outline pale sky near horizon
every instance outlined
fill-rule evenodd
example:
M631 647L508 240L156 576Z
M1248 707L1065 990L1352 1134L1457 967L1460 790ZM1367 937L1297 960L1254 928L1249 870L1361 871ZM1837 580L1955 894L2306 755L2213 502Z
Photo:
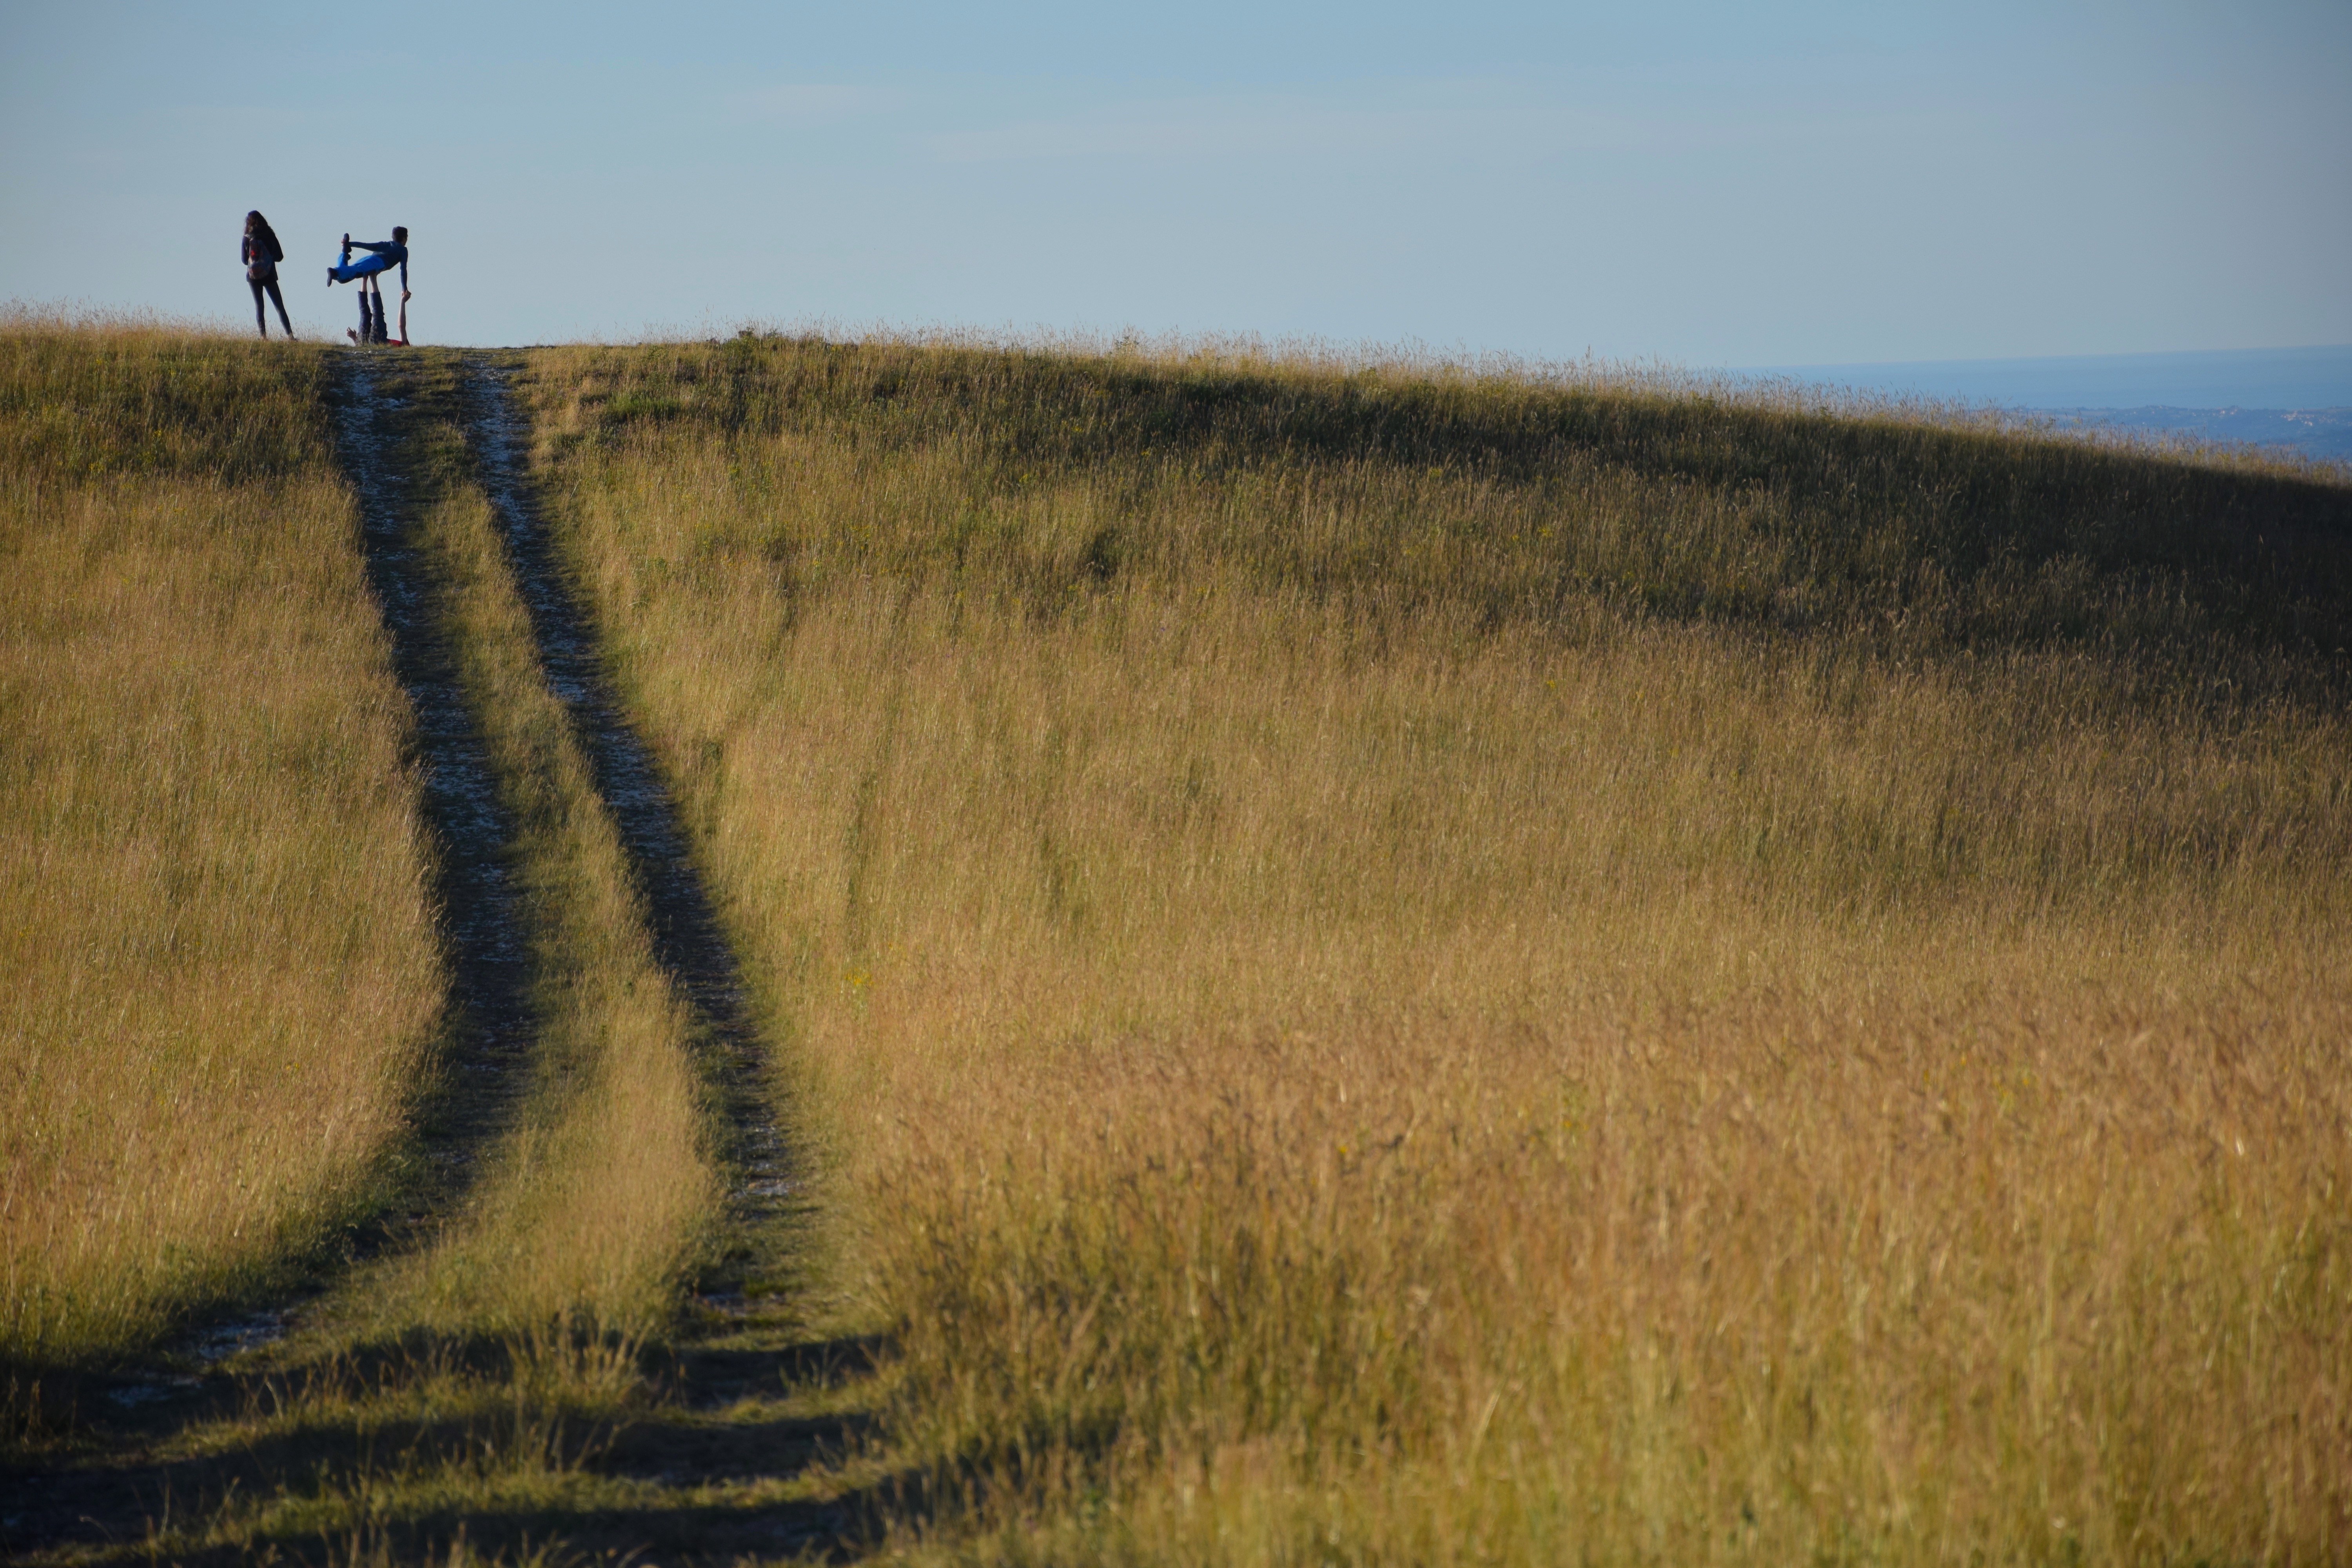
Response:
M1252 333L1731 367L2352 343L2352 6L2342 0L1933 5L1196 5L1187 7L722 5L37 5L0 0L0 299L250 320L235 242L247 207L265 210L290 250L284 282L297 321L341 335L356 307L322 280L338 237L412 228L420 342L519 342L804 322Z

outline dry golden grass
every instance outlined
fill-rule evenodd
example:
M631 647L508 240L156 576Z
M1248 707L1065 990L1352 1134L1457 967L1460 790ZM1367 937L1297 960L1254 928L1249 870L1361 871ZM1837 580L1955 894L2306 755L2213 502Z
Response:
M375 1331L420 1326L463 1333L530 1333L561 1321L589 1332L649 1333L668 1322L686 1271L706 1248L716 1217L717 1179L708 1154L704 1100L692 1061L688 1009L654 958L625 853L563 708L549 686L492 510L478 487L460 475L419 522L416 533L441 600L437 617L457 648L468 702L483 730L502 801L517 823L515 851L531 943L538 1042L532 1087L519 1124L493 1152L467 1211L428 1248L394 1263L381 1281L355 1294L360 1323ZM411 462L457 445L446 426L416 437Z
M394 1248L327 1281L284 1340L233 1359L134 1437L112 1443L110 1411L86 1407L70 1440L35 1456L89 1510L108 1542L58 1540L54 1508L8 1519L11 1547L31 1515L49 1561L575 1561L548 1541L566 1528L637 1546L627 1520L679 1504L672 1488L605 1474L589 1461L630 1423L660 1427L656 1381L646 1374L677 1322L688 1271L710 1258L722 1217L690 1018L655 957L626 859L569 718L551 689L466 437L463 368L453 355L402 354L372 360L367 415L411 550L422 633L447 658L484 736L531 962L528 1082L444 1142L467 1167L454 1176L359 1186L378 1149L354 1143L333 1119L363 1092L380 1096L377 1144L395 1144L423 1082L422 1028L441 993L415 873L422 845L369 835L350 796L382 799L409 832L411 785L394 742L406 707L383 670L381 622L358 576L350 500L316 443L328 394L321 356L121 335L53 333L30 387L25 449L35 472L89 450L48 412L59 384L166 405L187 374L218 380L157 421L157 447L225 411L249 442L292 429L273 453L231 452L255 471L246 489L183 513L156 504L83 529L51 527L42 606L81 637L54 647L27 639L73 683L20 699L55 731L95 747L167 695L209 773L140 731L111 795L47 784L81 814L29 843L60 867L141 888L103 853L127 838L173 900L125 898L79 920L128 954L85 977L60 961L21 976L25 1009L71 1022L91 993L136 1019L149 992L184 1005L192 995L222 1015L173 1021L201 1050L159 1057L137 1035L51 1032L8 1110L10 1157L51 1145L79 1158L54 1180L109 1180L119 1218L148 1226L145 1241L217 1252L240 1226L263 1264L332 1200L438 1205ZM366 910L337 909L347 854L406 871L419 962L406 1040L356 984L401 955ZM91 1086L67 1104L87 1129L106 1112L96 1090L151 1072L162 1087L111 1123L174 1163L133 1172L141 1185L41 1121L50 1083ZM100 1283L142 1291L122 1319L150 1335L199 1285L222 1289L232 1262L199 1254L158 1277L115 1236ZM48 1322L47 1360L119 1351L131 1342L102 1301ZM36 1219L77 1218L76 1193L16 1187ZM41 1237L11 1265L91 1270ZM218 842L167 830L186 795ZM198 956L205 989L173 988L172 953ZM372 795L325 765L370 762ZM320 584L344 585L325 636ZM267 878L257 900L215 861ZM110 584L128 574L152 589L143 600Z
M1880 415L1433 373L745 340L726 345L537 353L542 461L628 694L677 784L798 1083L792 1110L824 1162L840 1275L897 1336L887 1439L917 1474L899 1542L930 1555L1006 1561L2334 1561L2352 1549L2352 793L2344 712L2352 497L2313 469L2161 458Z
M167 330L15 320L0 331L0 1357L35 1367L99 1358L150 1339L185 1308L247 1290L371 1196L425 1067L441 988L411 781L400 755L407 714L361 568L354 510L334 470L317 402L321 357Z

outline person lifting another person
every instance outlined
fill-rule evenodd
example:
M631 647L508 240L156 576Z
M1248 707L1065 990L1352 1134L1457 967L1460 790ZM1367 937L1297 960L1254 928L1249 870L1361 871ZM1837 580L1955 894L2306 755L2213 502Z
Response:
M408 233L406 227L395 226L390 240L382 242L352 242L348 233L344 234L340 262L329 269L329 283L359 282L361 328L348 334L358 345L383 344L406 346L405 304L410 297ZM401 272L400 338L392 340L388 331L379 278L396 265ZM354 249L368 253L356 262L352 259Z

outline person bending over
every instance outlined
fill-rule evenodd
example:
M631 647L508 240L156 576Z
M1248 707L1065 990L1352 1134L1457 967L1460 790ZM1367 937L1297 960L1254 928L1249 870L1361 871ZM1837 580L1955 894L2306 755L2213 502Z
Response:
M283 248L270 226L259 210L251 210L246 217L239 258L246 267L260 335L267 340L264 293L276 307L287 339L294 338L277 277L277 264L284 259Z
M403 335L405 339L404 307L410 296L406 227L395 226L388 242L353 242L347 233L343 237L341 262L329 269L329 283L357 281L360 285L361 328L353 338L359 344L386 343L390 341L378 277L396 265L401 270ZM369 253L355 263L351 258L354 248Z

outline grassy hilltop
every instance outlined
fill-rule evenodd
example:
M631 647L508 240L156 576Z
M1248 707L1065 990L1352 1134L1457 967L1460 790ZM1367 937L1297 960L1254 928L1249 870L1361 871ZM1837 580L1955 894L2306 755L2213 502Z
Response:
M805 1210L789 1237L730 1232L719 1113L591 770L539 663L453 355L378 353L404 531L499 784L530 942L534 1054L464 1196L334 1283L337 1226L431 1198L419 1140L454 1088L416 779L330 426L335 352L21 324L0 336L0 880L22 912L5 941L0 1372L110 1367L299 1268L331 1286L294 1339L251 1360L251 1403L153 1442L190 1502L84 1556L436 1558L547 1547L784 1554L835 1542L925 1562L2329 1563L2352 1552L2352 496L2343 472L2234 455L2122 450L1938 416L1674 384L1261 356L770 338L517 353L543 508L621 698L661 763L755 998ZM44 1455L95 1451L12 1384L4 1436ZM822 1506L852 1524L778 1543L773 1510ZM687 1294L726 1259L741 1318ZM878 1343L868 1374L788 1370ZM695 1380L721 1365L770 1368L722 1399Z
M724 344L534 353L543 463L623 681L688 803L825 1163L837 1268L899 1346L886 1429L980 1556L1276 1561L2327 1558L2352 1542L2352 1263L2347 1192L2352 491L2320 471L2095 448L2027 434L1648 388L1365 367L743 339Z

